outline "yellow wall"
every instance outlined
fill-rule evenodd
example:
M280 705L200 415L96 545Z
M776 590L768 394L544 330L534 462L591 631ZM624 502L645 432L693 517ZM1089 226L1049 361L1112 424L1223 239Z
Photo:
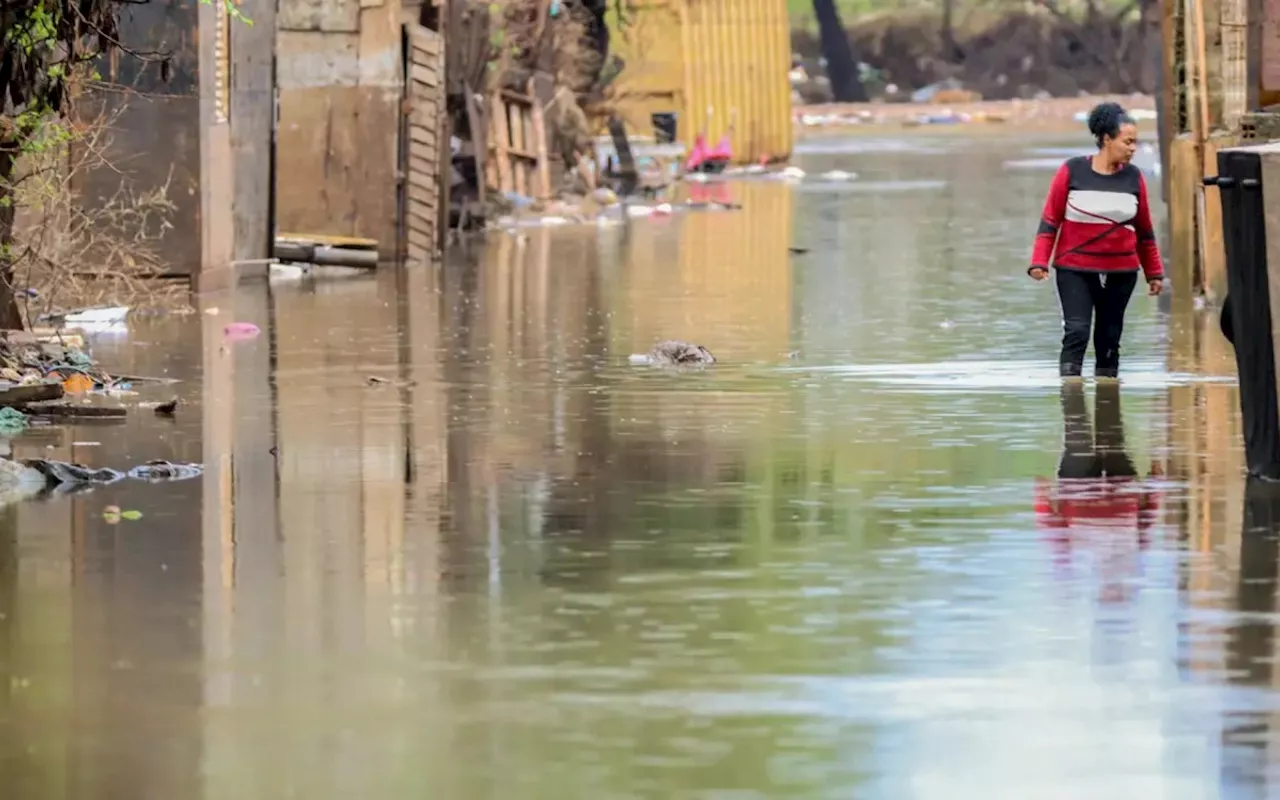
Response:
M732 119L736 124L732 139L736 160L745 162L789 157L792 145L790 89L787 74L790 64L789 22L784 0L650 0L639 5L631 23L613 34L610 47L627 64L618 80L620 112L631 131L650 133L650 113L675 110L679 115L678 136L688 146L698 132L705 131L712 144L727 130Z

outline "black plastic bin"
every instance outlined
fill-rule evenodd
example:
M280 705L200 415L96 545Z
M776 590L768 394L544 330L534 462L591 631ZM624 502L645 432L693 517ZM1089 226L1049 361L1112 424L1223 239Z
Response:
M675 142L677 137L677 126L678 114L673 112L652 113L651 118L656 142L660 144L667 144Z

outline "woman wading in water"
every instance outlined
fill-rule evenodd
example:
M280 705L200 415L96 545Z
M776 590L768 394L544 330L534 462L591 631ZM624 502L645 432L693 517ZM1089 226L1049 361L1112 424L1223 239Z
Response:
M1046 279L1053 266L1062 310L1064 332L1060 357L1060 374L1065 377L1080 376L1092 326L1097 378L1118 377L1120 342L1126 308L1141 268L1151 296L1160 294L1163 283L1163 269L1152 226L1146 185L1141 171L1130 163L1136 149L1137 131L1133 120L1117 103L1101 103L1090 112L1087 125L1097 141L1098 153L1069 159L1059 168L1050 186L1034 244L1029 275L1038 282Z

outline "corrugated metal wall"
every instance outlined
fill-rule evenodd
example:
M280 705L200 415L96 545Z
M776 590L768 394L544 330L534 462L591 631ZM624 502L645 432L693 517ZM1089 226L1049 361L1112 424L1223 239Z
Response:
M675 110L679 115L678 134L681 141L689 145L697 133L704 132L713 143L734 124L732 143L737 161L754 162L763 158L780 159L789 156L792 148L791 95L787 74L790 64L790 27L785 0L652 0L637 7L634 20L611 36L611 49L627 62L619 80L621 114L632 131L650 133L650 113Z

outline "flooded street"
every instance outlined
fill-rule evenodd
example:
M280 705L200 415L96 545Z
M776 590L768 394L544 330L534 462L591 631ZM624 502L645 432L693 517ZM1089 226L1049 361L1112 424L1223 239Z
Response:
M745 209L494 235L435 270L243 286L234 296L205 297L200 315L135 320L128 334L93 338L96 360L123 373L177 376L183 404L174 422L135 412L124 426L78 425L16 440L13 451L120 468L154 457L205 463L203 479L154 487L134 481L0 511L0 797L241 800L288 798L870 799L1265 798L1280 795L1275 612L1280 496L1245 484L1234 363L1214 317L1174 317L1139 292L1130 304L1119 388L1063 387L1056 374L1060 316L1051 283L1034 284L1024 273L1047 182L1067 151L1060 140L954 138L802 142L795 162L812 176L834 168L859 173L855 182L740 182L696 188L744 203ZM628 356L669 337L705 344L720 363L684 373L628 365ZM224 343L222 326L241 320L261 327L256 341ZM102 517L110 504L142 514L114 525Z

